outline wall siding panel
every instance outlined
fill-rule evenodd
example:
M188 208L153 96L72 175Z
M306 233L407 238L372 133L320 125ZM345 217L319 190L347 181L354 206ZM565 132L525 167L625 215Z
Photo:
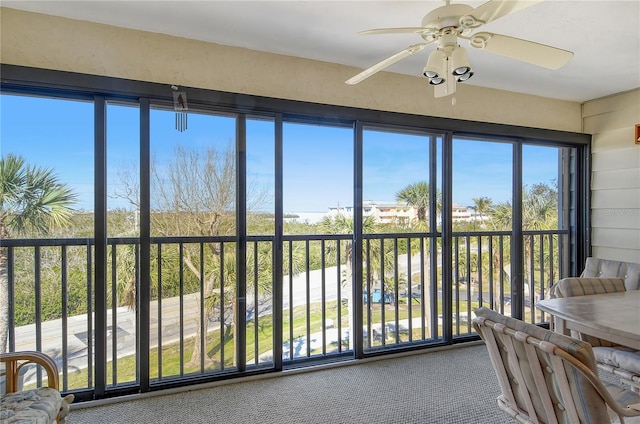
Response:
M594 228L603 229L613 228L633 230L637 228L637 223L640 218L640 214L635 210L631 208L601 208L601 209L592 209L592 225Z
M603 133L612 130L629 127L628 123L638 119L638 112L632 107L619 109L608 113L606 113L595 115L586 120L585 123L584 131L588 133L595 134ZM629 134L629 140L633 141L633 130L627 134Z
M611 190L620 189L627 189L631 188L640 189L640 168L632 169L634 168L625 168L623 169L619 169L595 171L593 173L594 177L592 185L592 190L603 190L607 189Z
M636 89L613 96L610 96L587 102L583 105L583 114L585 118L604 113L608 113L615 110L638 107L638 102L640 99L640 92Z
M592 148L592 171L595 172L619 169L635 169L640 168L640 155L637 153L638 147L633 146L627 149L616 149L602 150L594 151ZM628 141L626 145L630 145Z
M599 152L608 152L620 150L635 150L636 146L633 142L633 126L625 125L627 126L595 134L598 136L597 145L594 145L592 151ZM633 122L633 119L629 120Z
M634 143L634 133L635 125L640 123L640 88L630 92L591 101L583 104L583 119L584 131L593 134L592 146L591 193L592 256L607 259L621 260L640 263L640 145Z
M640 230L616 229L607 228L605 229L600 228L593 231L593 243L601 248L608 247L633 250L633 249L640 240Z
M640 263L640 254L637 250L631 249L623 249L615 247L599 247L595 246L593 249L592 254L593 257L602 258L615 258L615 260L630 262L635 263Z
M640 208L640 193L638 189L624 189L602 190L592 190L592 209L606 208L609 209L636 209Z

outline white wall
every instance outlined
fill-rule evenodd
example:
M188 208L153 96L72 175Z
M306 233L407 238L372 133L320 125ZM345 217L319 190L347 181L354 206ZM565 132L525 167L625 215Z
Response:
M640 144L634 144L635 125L640 123L640 89L584 103L584 132L593 134L591 186L592 194L592 256L601 258L627 261L640 263Z
M352 67L219 45L176 37L2 8L1 13L1 63L154 82L287 99L442 117L579 132L581 128L581 105L576 103L459 84L456 105L452 106L450 98L434 99L432 89L423 78L382 72L356 87L343 82L361 70Z

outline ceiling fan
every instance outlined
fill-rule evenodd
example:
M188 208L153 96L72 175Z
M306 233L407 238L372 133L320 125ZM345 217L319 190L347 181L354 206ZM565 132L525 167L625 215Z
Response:
M468 59L466 50L457 43L459 39L468 41L471 47L497 54L554 70L561 68L573 57L572 52L554 47L508 36L486 32L473 32L483 25L541 2L542 0L521 1L507 0L491 0L476 8L463 4L450 4L450 0L445 0L446 5L438 8L425 15L420 27L385 28L368 30L357 33L362 35L381 34L415 33L423 38L424 42L412 45L374 65L346 81L347 84L356 84L397 62L421 51L430 44L437 43L437 48L429 56L423 74L434 87L435 98L451 95L455 92L456 83L467 81L474 73Z

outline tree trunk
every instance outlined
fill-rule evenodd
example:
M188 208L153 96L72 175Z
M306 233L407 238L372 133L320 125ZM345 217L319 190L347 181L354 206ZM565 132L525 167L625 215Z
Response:
M238 352L240 352L239 340L238 333L240 324L246 326L246 321L238 322L238 317L237 298L235 295L232 302L232 332L234 340L234 345L233 366L237 366L238 362ZM226 341L226 330L225 333L221 335L220 347L223 349ZM221 364L222 368L224 368L224 364Z
M6 353L9 330L9 307L8 284L7 253L7 247L3 246L0 249L0 354Z
M8 250L6 246L0 246L0 354L4 354L7 350L7 346L9 330L9 295L8 284ZM10 237L3 223L0 221L0 240L5 240Z
M501 266L499 254L495 251L492 258L493 262L493 276L494 285L493 289L494 291L493 298L493 302L492 309L498 312L503 313L500 309L501 301L501 292L500 287L501 281Z
M198 322L196 334L194 340L194 349L190 360L186 365L193 366L198 366L200 363L200 358L203 357L205 368L214 362L207 356L207 338L210 314L210 311L205 304ZM200 272L193 264L189 257L185 256L184 261L188 268L200 279ZM204 292L205 296L213 292L213 279L210 278L205 280ZM198 307L201 299L197 295ZM201 346L205 348L203 352Z
M347 247L346 271L346 281L347 283L351 282L351 285L346 292L348 308L348 316L349 338L349 349L354 351L354 344L355 332L356 330L353 318L353 285L354 283L352 277L352 246L350 243ZM341 297L337 301L337 307L341 309L342 303ZM337 336L341 339L341 335ZM338 257L338 264L340 260ZM341 343L340 339L339 343Z
M525 276L523 283L523 295L526 297L523 300L523 305L526 298L527 294L525 291L526 287L525 285L524 287L525 281L528 281L528 295L531 296L531 294L535 292L534 275L535 274L534 265L531 259L534 253L527 243L527 245L525 248L525 260L527 265L525 267L528 273L528 276Z
M431 318L432 314L431 295L431 285L435 282L431 281L430 266L430 254L427 254L428 245L428 241L425 237L423 240L424 258L424 264L425 280L427 283L425 287L423 287L424 305L425 324L429 330L429 337L433 332ZM411 302L411 298L409 298L409 302Z
M198 323L204 322L204 325L198 325L194 341L194 347L192 355L187 365L194 367L200 365L200 358L204 357L204 364L205 368L214 362L207 356L207 343L208 325L210 314L209 310L205 307ZM202 345L204 348L204 352L201 348ZM201 339L204 342L201 344Z

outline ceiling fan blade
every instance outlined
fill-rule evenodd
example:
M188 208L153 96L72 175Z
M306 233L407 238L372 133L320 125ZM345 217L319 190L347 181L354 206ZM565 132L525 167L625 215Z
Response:
M358 32L357 34L360 35L383 34L390 34L411 33L415 33L420 34L425 33L430 33L434 31L434 30L430 28L420 27L399 27L397 28L386 28L372 29Z
M403 50L374 65L344 82L352 85L358 83L374 74L395 63L420 51L424 49L429 43L421 43L410 46Z
M479 49L512 58L546 68L554 70L558 69L566 65L573 56L573 52L542 44L530 41L502 35L485 32L481 32L472 35L469 39L471 47Z
M465 20L469 17L478 22L478 24L471 24L467 27L476 27L496 20L503 17L539 3L544 0L523 0L519 1L509 0L492 0L476 8L467 15L461 17L460 22L464 24Z

